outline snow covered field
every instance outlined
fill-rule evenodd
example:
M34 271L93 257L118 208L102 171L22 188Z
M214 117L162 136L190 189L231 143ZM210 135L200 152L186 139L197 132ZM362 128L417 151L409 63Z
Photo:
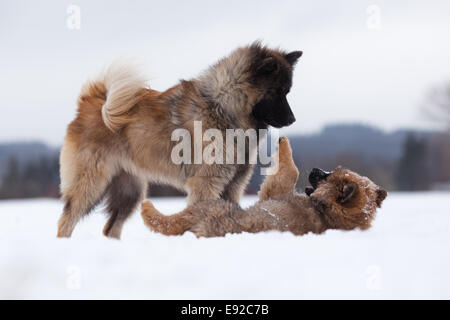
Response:
M232 299L371 298L450 298L450 193L390 193L370 231L329 231L322 235L307 235L299 238L289 233L242 234L212 239L197 239L190 233L180 237L167 237L152 233L143 226L140 215L136 213L124 227L122 241L110 240L100 235L105 221L103 214L92 214L77 227L72 239L56 239L56 223L63 205L57 200L0 201L0 298L59 298L63 299L82 298L205 299ZM184 199L155 199L155 206L166 213L174 213L185 206ZM253 203L255 198L249 197L243 200L244 205Z

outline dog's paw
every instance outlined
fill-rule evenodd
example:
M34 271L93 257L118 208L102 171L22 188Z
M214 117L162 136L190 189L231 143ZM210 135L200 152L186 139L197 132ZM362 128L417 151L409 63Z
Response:
M289 140L287 137L284 137L280 138L278 153L278 159L279 163L290 162L292 159L292 151Z

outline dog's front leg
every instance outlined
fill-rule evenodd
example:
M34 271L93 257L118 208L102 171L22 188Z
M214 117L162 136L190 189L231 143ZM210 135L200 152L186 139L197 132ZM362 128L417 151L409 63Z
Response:
M189 206L200 201L220 199L224 190L226 185L228 184L235 174L236 168L232 166L224 166L219 169L209 170L206 168L200 171L194 176L187 179L186 182L188 193L188 198L187 200ZM210 174L214 172L214 175Z
M295 185L298 179L299 173L298 169L295 164L292 155L292 150L289 141L285 136L280 139L278 153L274 159L277 165L277 170L275 174L267 175L258 193L259 199L261 201L276 197L276 196L287 193L291 193L294 191Z
M254 169L254 165L250 164L237 165L236 173L233 178L225 187L222 196L223 199L233 202L238 203L243 195L246 188L253 173Z

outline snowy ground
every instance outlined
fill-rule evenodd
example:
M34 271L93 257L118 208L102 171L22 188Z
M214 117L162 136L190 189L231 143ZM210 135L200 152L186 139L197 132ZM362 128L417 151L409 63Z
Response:
M372 229L368 231L329 231L322 235L293 236L289 233L242 234L213 239L197 239L190 233L180 237L167 237L152 233L144 227L138 213L125 225L122 241L110 240L101 235L105 216L93 213L78 226L71 240L59 240L55 238L57 220L63 205L57 200L0 201L0 298L134 298L157 299L230 299L371 298L450 298L450 193L391 193L381 209ZM164 212L173 213L184 207L184 199L155 199L154 204ZM255 198L246 198L242 203L251 204Z

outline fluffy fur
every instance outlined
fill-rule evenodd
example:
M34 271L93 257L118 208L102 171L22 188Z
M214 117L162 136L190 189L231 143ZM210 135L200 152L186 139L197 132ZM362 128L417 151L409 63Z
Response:
M136 66L126 61L117 61L108 68L100 81L104 84L107 94L107 98L102 108L102 116L104 124L112 131L116 131L118 130L134 119L128 116L127 112L138 102L140 97L138 93L141 89L146 87L146 79L140 73ZM88 83L88 87L93 85Z
M70 237L77 222L102 200L106 199L109 218L103 234L119 239L123 223L145 195L148 180L169 184L188 193L188 203L221 198L238 203L252 172L253 166L247 163L239 165L222 164L178 165L171 162L171 150L177 142L171 141L171 133L178 128L187 129L193 138L193 124L195 120L202 122L203 130L213 128L221 130L224 137L226 129L265 128L269 125L280 127L292 123L295 119L285 97L291 85L293 66L302 53L296 51L289 53L278 50L271 50L256 43L236 50L213 66L196 79L185 81L163 92L147 88L144 80L135 69L119 63L112 66L98 80L87 83L83 88L78 101L78 111L75 120L70 123L60 157L61 192L65 207L58 225L58 237ZM246 150L247 156L257 150Z
M378 208L387 195L386 191L376 185L367 178L359 175L349 170L338 168L318 181L314 181L314 175L309 177L316 186L310 195L296 193L294 187L298 177L298 171L293 162L288 140L284 138L280 143L279 154L279 170L275 175L267 176L261 188L259 195L260 200L254 205L246 210L242 209L238 204L222 200L200 202L187 208L181 212L170 216L162 215L148 200L142 204L142 216L146 225L153 231L169 235L180 235L187 231L191 231L198 237L210 237L223 236L229 233L235 233L248 232L253 233L270 230L289 231L297 235L302 235L309 232L321 233L328 229L338 229L349 230L357 228L365 229L369 228Z

